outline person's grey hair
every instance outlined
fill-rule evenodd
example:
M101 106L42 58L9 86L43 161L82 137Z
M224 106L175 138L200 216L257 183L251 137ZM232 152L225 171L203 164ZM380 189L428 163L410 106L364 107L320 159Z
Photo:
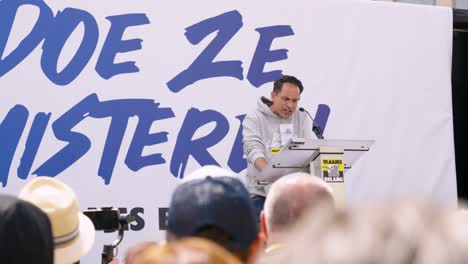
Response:
M304 259L309 259L317 263L341 263L358 264L362 263L375 264L414 264L437 263L458 264L467 263L468 257L468 227L465 220L453 211L437 208L429 204L408 204L410 205L387 206L364 208L350 208L330 210L320 210L304 216L285 241L292 250L285 250L267 262L272 264L283 263L296 264L303 263Z
M324 205L328 206L334 204L333 193L331 188L320 178L303 172L299 172L284 176L274 182L267 196L264 207L264 211L267 229L269 233L284 232L298 220L304 212L320 205Z

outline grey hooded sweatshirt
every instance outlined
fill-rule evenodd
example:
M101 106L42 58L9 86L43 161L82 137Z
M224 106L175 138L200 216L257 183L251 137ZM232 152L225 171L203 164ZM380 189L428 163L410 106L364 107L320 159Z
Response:
M281 139L280 126L283 124L292 124L293 129L292 133L292 137L303 138L313 138L312 124L310 118L306 117L306 113L297 110L288 118L283 118L272 112L268 106L260 98L257 103L257 107L254 112L247 114L243 122L243 145L244 155L248 163L247 168L246 182L248 191L252 195L266 196L268 186L258 184L256 177L260 172L255 168L254 163L257 158L264 157L268 162L271 158L271 148L281 147Z

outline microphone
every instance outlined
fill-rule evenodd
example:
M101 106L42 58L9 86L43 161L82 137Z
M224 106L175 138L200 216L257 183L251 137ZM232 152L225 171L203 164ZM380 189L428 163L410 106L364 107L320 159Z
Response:
M313 124L312 129L315 134L316 134L319 139L324 139L321 129L317 124L308 111L303 108L304 107L299 107L299 111L304 112L309 116L312 121Z
M264 96L262 96L261 99L262 103L263 103L269 107L274 103L269 99Z

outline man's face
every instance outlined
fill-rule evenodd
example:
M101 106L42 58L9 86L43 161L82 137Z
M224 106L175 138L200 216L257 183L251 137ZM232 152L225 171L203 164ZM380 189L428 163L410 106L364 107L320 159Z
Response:
M284 118L288 118L293 114L297 107L297 105L300 99L300 91L299 87L291 83L284 83L280 92L278 95L273 91L271 95L273 103L270 108L272 112Z

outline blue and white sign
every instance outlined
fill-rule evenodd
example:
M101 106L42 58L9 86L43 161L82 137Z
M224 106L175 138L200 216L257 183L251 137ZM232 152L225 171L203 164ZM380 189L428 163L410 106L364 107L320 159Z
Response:
M163 238L164 218L172 191L186 174L203 165L216 164L244 174L246 166L242 151L241 125L245 114L253 110L259 97L270 95L273 81L283 74L296 75L305 85L300 105L313 113L324 130L324 137L332 139L376 139L374 147L347 175L347 195L352 204L412 197L429 198L450 206L456 206L456 190L450 77L451 69L452 11L447 8L368 1L198 1L89 1L1 0L0 8L0 192L16 194L27 181L37 176L55 177L69 184L77 193L82 209L105 206L121 207L137 217L137 223L130 226L121 251L127 246L143 240L159 240ZM84 263L99 259L101 244L111 242L113 235L98 236L95 248Z

